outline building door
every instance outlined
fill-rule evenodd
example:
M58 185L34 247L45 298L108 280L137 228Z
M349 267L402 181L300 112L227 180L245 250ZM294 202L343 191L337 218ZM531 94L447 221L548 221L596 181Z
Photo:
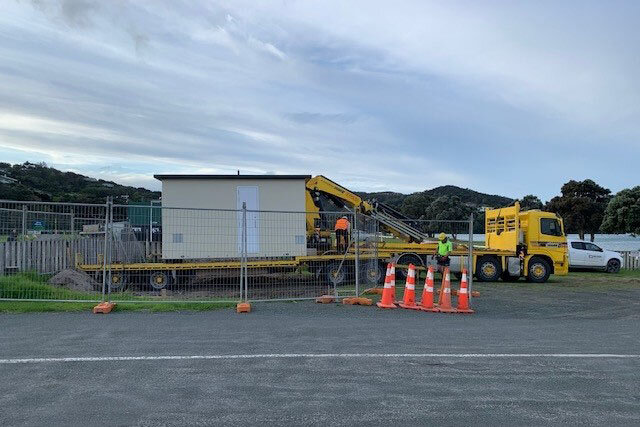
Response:
M259 197L259 190L257 186L237 186L237 209L242 210L244 202L248 211L246 216L247 226L247 251L249 255L260 253L260 244L259 237L260 233L259 226ZM242 214L238 213L238 252L242 254Z

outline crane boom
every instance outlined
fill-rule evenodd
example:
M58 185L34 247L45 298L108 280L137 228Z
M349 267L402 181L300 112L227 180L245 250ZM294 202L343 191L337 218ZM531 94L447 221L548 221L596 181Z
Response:
M416 228L417 224L399 212L389 206L377 201L365 201L359 196L322 175L317 175L306 182L307 194L307 212L312 213L307 215L307 226L308 232L313 232L316 228L316 218L320 220L322 212L351 212L355 210L360 213L371 217L379 221L388 232L407 242L421 242L427 239L427 235Z

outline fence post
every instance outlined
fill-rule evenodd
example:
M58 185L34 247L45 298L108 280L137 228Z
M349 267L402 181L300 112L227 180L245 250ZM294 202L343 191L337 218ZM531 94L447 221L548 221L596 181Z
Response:
M109 227L109 196L107 199L105 206L104 234L103 245L103 254L102 259L103 263L102 286L102 302L105 302L107 278L107 244L108 236L107 231Z
M248 276L247 260L248 256L247 251L247 215L246 202L243 202L242 209L242 222L241 245L241 264L240 287L240 301L248 301L248 283L247 274Z
M357 220L357 211L354 207L354 217L353 224L354 222L353 228L355 231L355 295L359 297L359 272L360 268L359 261L360 245L359 232Z
M113 205L113 196L109 196L108 204L109 206L108 210L109 220L108 245L108 260L109 278L108 287L107 302L110 302L112 280L111 279L112 273L113 255L114 237L113 232L114 228ZM125 277L125 272L123 269L122 274L122 281L126 280Z
M23 247L21 259L22 263L22 271L27 271L26 262L27 264L27 254L26 250L27 236L27 229L26 225L27 215L27 205L23 205L22 208L22 249Z
M21 229L21 233L24 240L26 237L27 231L26 227L27 211L27 205L23 205L22 208L22 218Z
M471 212L469 220L469 231L468 254L468 274L467 278L468 282L468 295L470 307L471 307L472 297L473 275L473 232L474 216Z

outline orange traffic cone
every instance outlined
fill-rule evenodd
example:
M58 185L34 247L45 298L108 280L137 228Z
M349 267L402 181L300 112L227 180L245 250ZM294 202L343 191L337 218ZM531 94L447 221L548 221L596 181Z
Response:
M408 269L405 287L404 291L403 300L399 305L401 308L418 310L419 308L415 301L415 279L416 273L415 266L410 263Z
M439 293L438 310L439 312L450 313L455 313L456 309L452 307L451 302L450 272L448 266L443 273L443 280L441 288Z
M422 295L421 303L419 309L430 312L439 312L438 308L434 306L434 299L433 295L434 285L434 270L433 266L429 266Z
M377 306L381 308L397 308L394 303L395 297L395 266L391 263L389 263L387 269L387 274L385 280L383 292L381 301L377 302Z
M471 310L469 306L468 289L467 270L463 269L461 282L460 287L458 294L458 300L457 313L474 313L474 310Z

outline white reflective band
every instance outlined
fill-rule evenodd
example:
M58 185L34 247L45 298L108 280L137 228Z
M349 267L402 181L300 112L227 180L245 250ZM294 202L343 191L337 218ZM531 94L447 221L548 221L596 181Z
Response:
M427 274L427 279L432 279L434 278L433 273L430 269Z
M395 274L395 265L392 265L390 270L390 274Z
M413 284L407 283L406 286L406 288L410 290L414 290L415 289L415 285Z
M415 270L413 269L409 269L408 273L408 277L413 277L414 279L415 275Z
M394 286L389 282L388 282L384 284L384 288L390 288Z
M467 276L468 275L464 274L462 276L462 281L466 281L465 282L467 281Z
M451 292L450 288L445 288L444 291L444 293L449 293Z
M450 275L448 272L445 277L446 282L447 281L450 281Z
M429 286L428 286L425 288L427 292L433 292L433 287Z
M459 294L467 294L467 288L462 288L459 290Z

